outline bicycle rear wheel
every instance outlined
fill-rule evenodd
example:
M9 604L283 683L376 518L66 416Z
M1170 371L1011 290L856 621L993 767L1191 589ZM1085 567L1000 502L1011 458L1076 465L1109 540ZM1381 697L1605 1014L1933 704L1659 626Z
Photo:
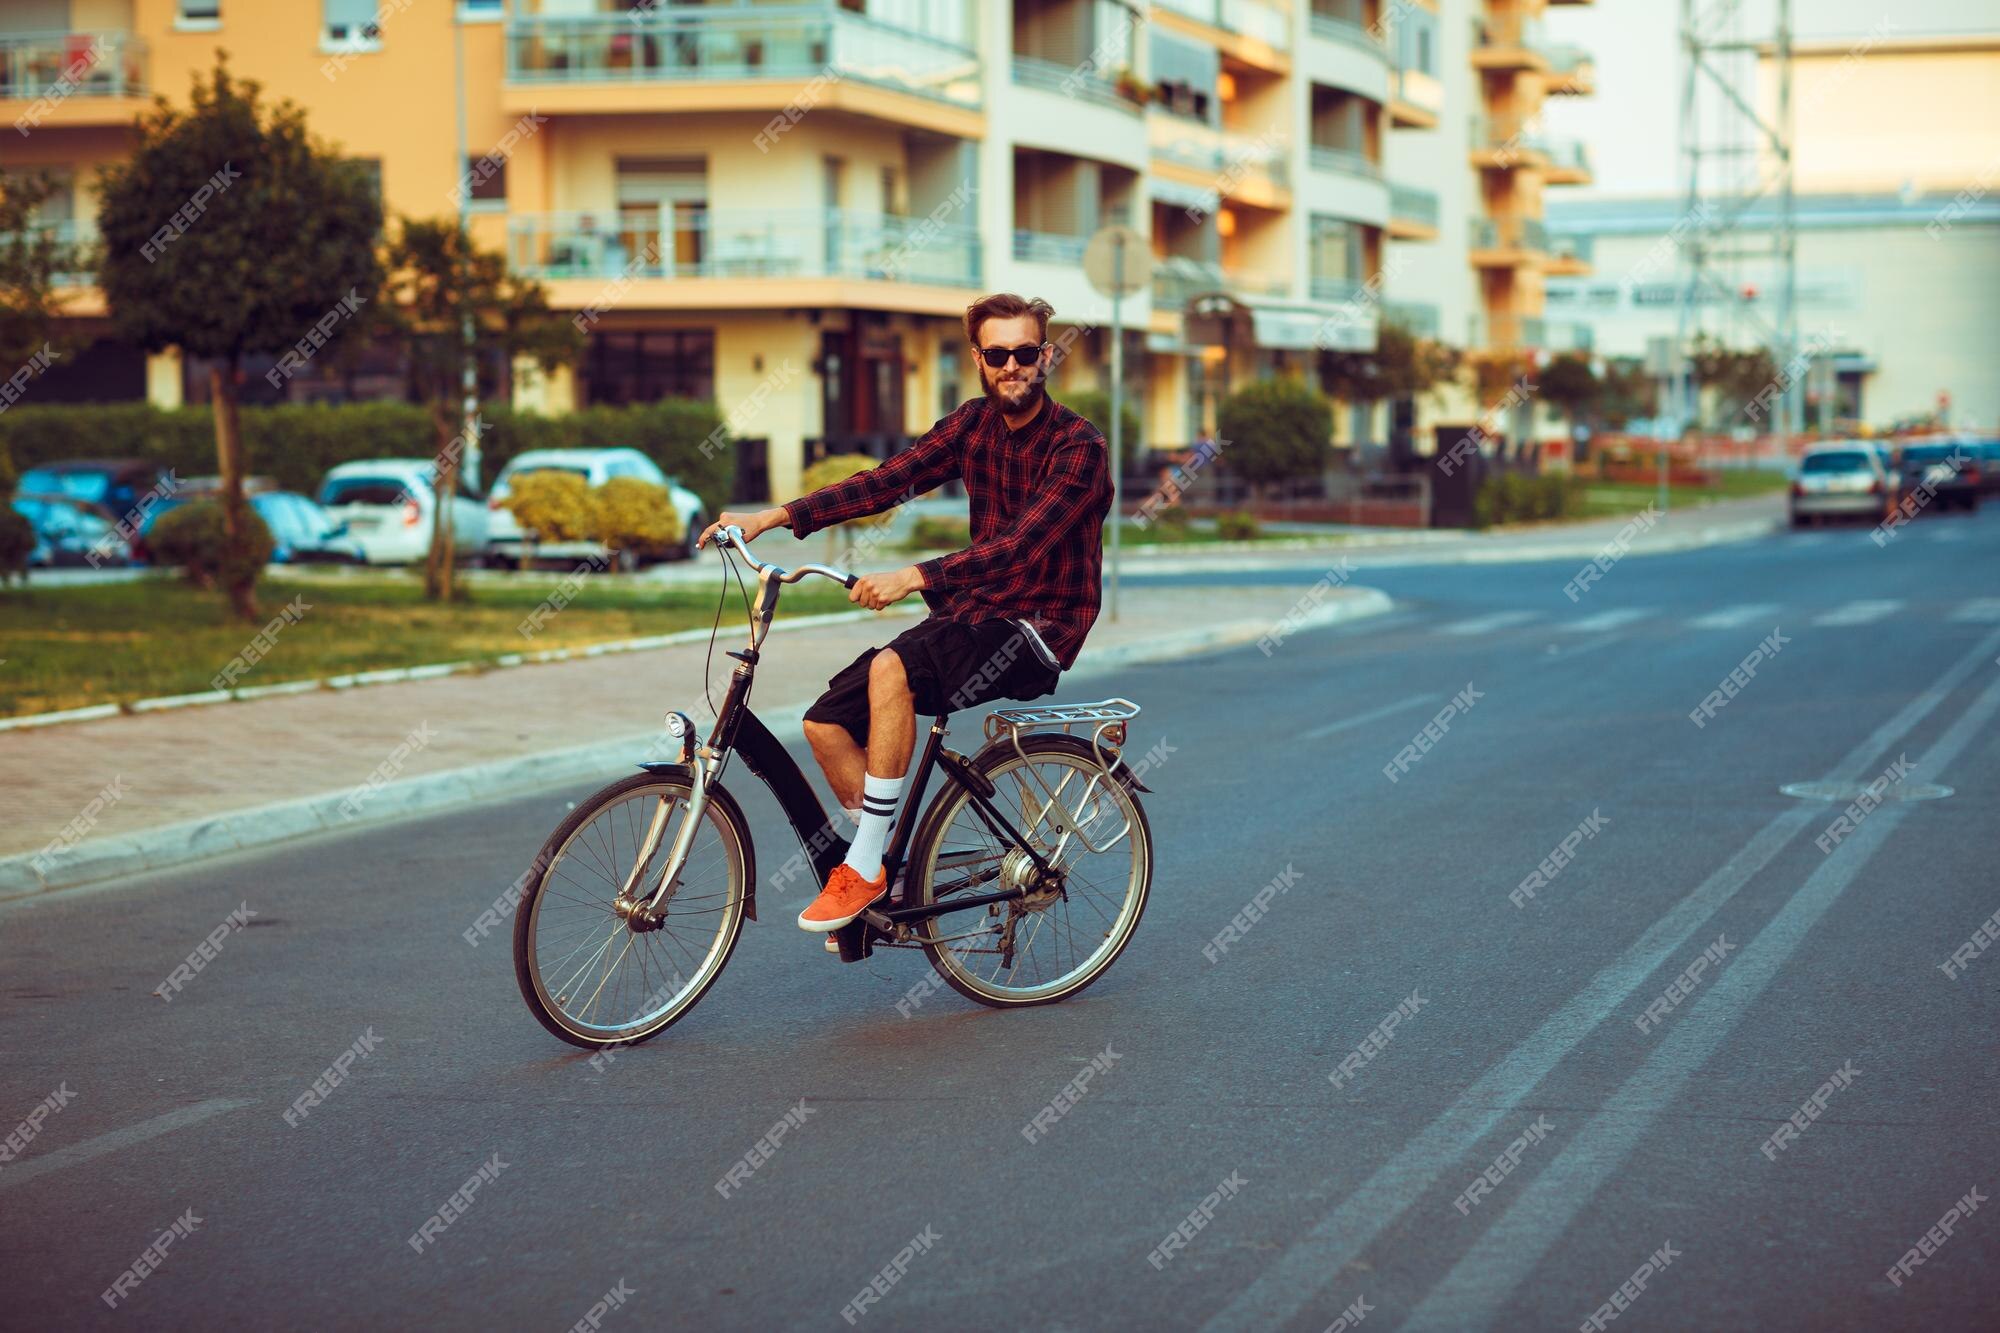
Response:
M514 943L517 978L524 1000L545 1028L569 1044L591 1048L639 1042L656 1035L689 1012L721 973L741 932L747 887L753 872L751 843L741 811L719 784L710 784L702 818L677 886L648 930L633 929L612 904L631 876L651 823L665 802L664 834L636 877L634 895L643 899L657 887L676 831L686 819L692 790L689 779L676 773L639 773L613 783L580 804L550 836L535 860L540 870L517 908Z
M972 766L995 783L994 805L1047 862L1062 871L1062 889L928 919L916 929L928 959L945 981L968 998L993 1007L1022 1007L1057 1002L1080 992L1105 972L1131 940L1148 898L1153 861L1149 824L1134 792L1100 768L1087 745L1062 735L1024 736L1025 760L1009 741L996 742L972 758ZM948 783L926 813L908 864L917 902L926 904L1014 887L1032 875L1032 860L986 825L967 790ZM1091 847L1051 817L1051 795L1100 850Z

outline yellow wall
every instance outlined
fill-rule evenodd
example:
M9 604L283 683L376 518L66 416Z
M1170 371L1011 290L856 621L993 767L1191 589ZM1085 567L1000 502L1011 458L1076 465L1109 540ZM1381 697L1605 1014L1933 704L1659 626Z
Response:
M1794 53L1795 188L1801 191L1894 191L1911 182L1920 190L1957 190L2000 165L2000 42L1992 39L1886 39L1872 44L1866 36L1845 47ZM1776 106L1775 73L1767 59L1759 67L1759 101L1768 116Z

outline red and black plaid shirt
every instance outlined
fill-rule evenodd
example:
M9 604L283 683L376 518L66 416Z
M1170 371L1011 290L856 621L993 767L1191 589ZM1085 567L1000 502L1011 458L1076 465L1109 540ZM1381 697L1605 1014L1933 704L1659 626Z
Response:
M1032 622L1066 671L1074 662L1100 609L1102 526L1113 502L1105 441L1095 426L1051 399L1022 431L1009 431L1000 412L983 397L966 401L907 450L871 469L786 504L791 530L800 538L829 525L884 511L956 478L963 480L970 502L970 547L920 564L926 601L939 618L966 621L1021 617Z

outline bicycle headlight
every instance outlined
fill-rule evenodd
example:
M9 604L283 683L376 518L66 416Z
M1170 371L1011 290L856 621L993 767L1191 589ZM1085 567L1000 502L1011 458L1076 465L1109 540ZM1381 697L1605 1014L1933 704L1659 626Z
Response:
M678 747L678 761L684 764L692 763L697 740L695 727L689 716L677 711L670 711L665 714L663 728L666 736L671 744Z

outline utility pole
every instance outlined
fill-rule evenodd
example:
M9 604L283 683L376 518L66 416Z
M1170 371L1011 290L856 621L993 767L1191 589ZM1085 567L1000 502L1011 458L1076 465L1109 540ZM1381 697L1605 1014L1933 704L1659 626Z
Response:
M470 301L463 303L461 324L462 348L462 446L461 471L474 494L482 492L480 443L478 437L478 400L475 327ZM470 189L465 177L468 161L468 149L463 21L454 13L455 104L457 150L462 182L458 202L458 224L463 244L469 250ZM449 512L453 497L439 497L444 512ZM465 291L470 279L469 271L460 290Z

